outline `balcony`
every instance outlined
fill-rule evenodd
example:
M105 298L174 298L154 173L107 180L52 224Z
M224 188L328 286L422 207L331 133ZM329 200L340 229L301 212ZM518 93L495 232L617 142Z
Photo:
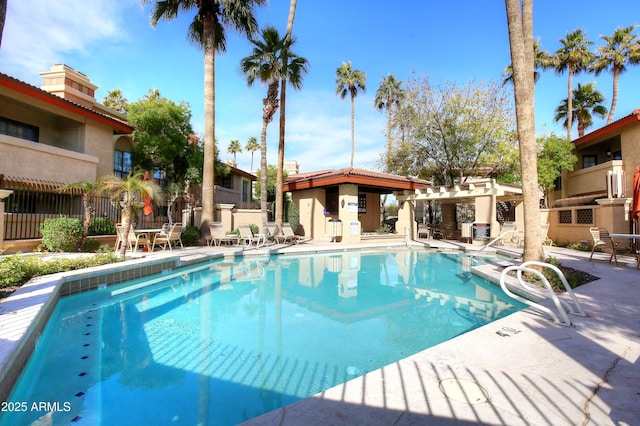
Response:
M621 176L619 185L615 184L613 185L615 189L611 195L616 198L624 195L625 182L626 177L623 170L623 160L612 160L595 166L570 172L568 174L566 182L567 194L568 197L574 197L587 194L608 193L611 189L608 185L609 172L612 172L614 177Z

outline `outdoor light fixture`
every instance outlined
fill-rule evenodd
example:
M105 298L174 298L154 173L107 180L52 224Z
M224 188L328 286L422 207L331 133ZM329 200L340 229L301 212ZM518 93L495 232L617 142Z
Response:
M609 147L607 147L606 155L607 157L611 157L611 148Z

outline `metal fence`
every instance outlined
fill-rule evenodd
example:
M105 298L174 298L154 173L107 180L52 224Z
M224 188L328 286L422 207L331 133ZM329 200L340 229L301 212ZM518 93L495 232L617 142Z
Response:
M84 210L81 191L75 190L64 194L54 190L43 190L24 188L26 186L4 181L1 189L8 189L14 191L5 201L4 240L38 239L42 237L40 230L40 226L46 219L64 216L74 217L83 220L84 216ZM153 204L152 214L147 216L142 213L142 209L136 209L134 219L138 228L159 228L164 223L169 222L169 213L171 217L171 222L183 222L187 219L185 225L193 224L193 218L191 206L187 199L179 198L170 207L165 204ZM99 197L94 200L95 211L93 216L106 218L115 224L121 221L121 209L117 206L107 197Z

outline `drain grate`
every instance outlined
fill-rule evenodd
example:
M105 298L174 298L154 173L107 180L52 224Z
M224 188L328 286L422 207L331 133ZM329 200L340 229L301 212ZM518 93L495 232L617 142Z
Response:
M467 379L462 379L452 378L440 381L440 390L448 397L459 402L471 404L471 405L484 403L489 400L489 395L486 390L475 382Z

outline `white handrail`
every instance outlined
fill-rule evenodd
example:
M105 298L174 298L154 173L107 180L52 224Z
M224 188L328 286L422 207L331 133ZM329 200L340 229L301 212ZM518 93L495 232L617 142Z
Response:
M553 318L554 322L562 325L569 326L573 325L566 313L582 316L587 316L581 306L562 272L558 268L551 264L535 261L528 261L519 265L515 265L507 267L502 271L500 278L500 286L507 295L528 305L547 313ZM506 283L506 278L511 271L515 271L518 285L526 292L540 298L545 299L550 298L553 302L560 317L551 309L531 300L516 294L509 290ZM540 270L532 268L532 266L537 266L550 269L559 277L565 288L571 297L574 304L573 308L567 302L559 300L555 292L547 279ZM544 289L537 288L527 284L522 275L523 271L532 274L539 278L544 285Z
M498 241L502 240L505 236L511 233L517 233L518 231L514 229L515 230L508 230L501 234L496 238L486 245L479 250L480 251L482 251L489 247Z

